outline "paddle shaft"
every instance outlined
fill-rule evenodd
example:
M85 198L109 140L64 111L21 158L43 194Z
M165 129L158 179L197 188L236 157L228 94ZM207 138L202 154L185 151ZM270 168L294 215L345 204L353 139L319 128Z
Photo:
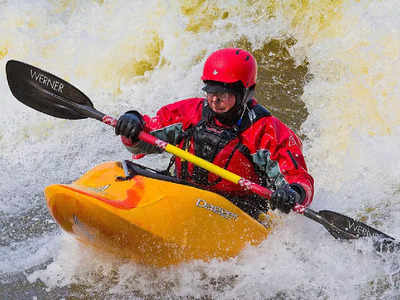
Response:
M155 137L143 131L139 134L138 138L143 141L152 145L156 146L161 149L176 156L181 158L194 164L212 173L217 175L226 180L236 184L239 184L243 189L248 190L261 196L267 199L270 199L272 192L268 189L262 186L248 180L238 175L220 167L208 161L198 157L180 148L170 144ZM101 118L102 122L111 126L115 127L117 120L110 116L102 114L104 115ZM100 112L99 118L101 114Z

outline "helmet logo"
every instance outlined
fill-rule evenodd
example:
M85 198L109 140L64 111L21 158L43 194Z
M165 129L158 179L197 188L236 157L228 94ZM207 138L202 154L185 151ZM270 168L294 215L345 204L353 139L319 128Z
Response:
M218 73L219 72L215 69L214 68L213 75L217 75Z

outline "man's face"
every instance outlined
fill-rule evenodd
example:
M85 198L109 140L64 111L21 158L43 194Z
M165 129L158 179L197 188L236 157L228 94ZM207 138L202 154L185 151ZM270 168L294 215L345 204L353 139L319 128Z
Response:
M228 111L234 106L236 102L236 98L234 94L229 93L225 92L226 93L207 93L207 98L208 104L212 110L216 113L223 113Z

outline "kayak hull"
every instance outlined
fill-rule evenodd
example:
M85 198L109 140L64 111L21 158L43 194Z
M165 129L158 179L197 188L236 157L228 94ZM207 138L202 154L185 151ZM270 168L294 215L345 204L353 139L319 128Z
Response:
M159 266L167 266L195 259L209 260L214 258L227 259L236 256L248 245L257 245L266 239L272 228L272 222L267 222L265 227L220 195L190 186L137 174L128 180L118 180L125 175L120 162L107 162L96 167L71 184L58 184L47 187L45 193L49 210L56 221L64 230L72 234L82 242L126 258L130 258L141 264Z

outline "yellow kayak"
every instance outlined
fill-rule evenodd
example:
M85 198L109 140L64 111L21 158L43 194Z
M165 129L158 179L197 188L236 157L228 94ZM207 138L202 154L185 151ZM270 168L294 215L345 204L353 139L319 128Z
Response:
M107 162L93 168L72 184L59 184L48 186L45 190L48 208L56 221L64 230L74 235L81 241L97 248L112 252L124 258L130 258L141 264L157 266L166 266L196 259L209 260L215 258L226 259L237 256L247 245L257 245L266 239L272 228L272 222L267 221L274 217L270 213L263 225L244 212L221 195L181 183L175 178L151 171L139 165L126 161L124 166L121 162Z

